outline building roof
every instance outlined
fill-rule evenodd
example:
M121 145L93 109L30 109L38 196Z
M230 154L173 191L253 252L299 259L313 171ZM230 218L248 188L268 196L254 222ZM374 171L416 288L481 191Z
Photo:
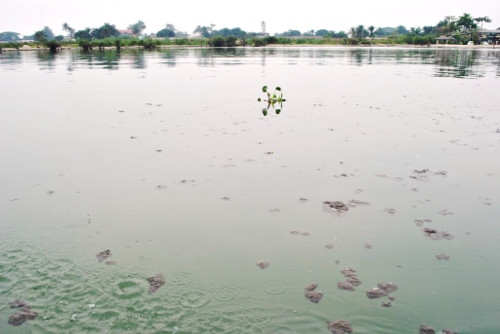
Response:
M456 39L450 36L442 35L438 37L437 40L454 40Z
M118 30L120 34L124 34L133 35L133 31L130 29L118 29Z

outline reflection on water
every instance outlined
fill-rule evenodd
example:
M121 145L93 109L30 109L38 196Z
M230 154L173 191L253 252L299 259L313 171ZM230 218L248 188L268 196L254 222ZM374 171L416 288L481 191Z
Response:
M157 56L165 60L160 63L170 67L177 66L177 58L182 57L184 63L187 59L194 59L196 64L201 67L212 67L218 65L243 65L241 58L252 58L259 59L262 66L266 66L268 62L282 59L290 65L294 64L298 58L311 59L317 65L351 64L359 66L372 65L401 64L417 64L433 66L434 71L433 75L439 77L474 78L485 76L488 68L492 64L497 66L494 75L500 76L500 50L448 49L352 48L214 48L181 49L170 48L151 51L142 49L98 50L87 52L74 51L53 54L43 51L36 52L40 70L51 70L65 62L68 71L83 69L101 69L116 70L123 68L146 69L149 61L156 61ZM0 57L3 66L13 69L20 65L25 57L24 52L4 52Z

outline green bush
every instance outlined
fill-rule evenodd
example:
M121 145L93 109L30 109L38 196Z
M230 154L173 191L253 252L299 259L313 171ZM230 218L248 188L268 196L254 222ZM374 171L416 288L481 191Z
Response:
M357 45L359 44L359 40L355 38L344 38L342 42L342 44L347 45Z
M274 36L267 36L269 37L265 37L264 40L266 44L277 44L278 42L278 38Z
M263 39L257 38L253 38L251 41L254 46L256 47L265 46L266 44L265 40Z
M189 44L189 40L186 38L177 38L179 39L175 39L175 44L178 45L187 45Z
M49 40L45 42L44 45L49 48L51 52L56 52L59 47L60 49L61 45L62 44L55 40Z
M0 49L3 48L13 48L18 49L24 45L24 44L13 42L9 42L5 43L1 43L0 45Z
M221 36L217 36L213 38L209 41L210 46L213 47L222 47L226 46L225 42L225 38Z
M277 39L277 43L280 44L292 44L292 40L289 38L281 37Z
M151 38L146 38L142 40L141 39L140 45L141 45L146 49L152 49L156 48L156 46L160 44L160 40L150 39Z
M230 47L235 47L236 45L237 37L233 36L227 36L224 38L224 42L225 46Z
M84 51L88 51L92 49L92 45L89 40L83 39L78 41L79 46L83 48Z

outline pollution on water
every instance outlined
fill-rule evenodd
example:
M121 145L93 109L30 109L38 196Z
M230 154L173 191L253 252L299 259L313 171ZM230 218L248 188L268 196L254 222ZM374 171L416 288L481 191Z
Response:
M496 333L499 329L498 279L500 275L500 110L497 95L500 79L500 49L311 47L285 47L220 49L200 48L139 49L8 52L0 53L0 90L3 96L0 118L1 185L0 190L0 333L81 333L85 332L134 333Z

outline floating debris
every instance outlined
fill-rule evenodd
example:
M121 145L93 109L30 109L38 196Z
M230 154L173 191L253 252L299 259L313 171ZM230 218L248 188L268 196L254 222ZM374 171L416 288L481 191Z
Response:
M423 228L424 235L425 235L432 239L433 240L437 240L444 239L451 240L455 237L453 235L447 232L443 231L438 231L434 229L427 228Z
M350 283L346 281L347 282L338 282L337 285L338 289L349 291L353 291L355 290L353 285Z
M155 189L160 190L164 190L168 188L168 186L164 185L157 185L155 188Z
M341 269L341 273L346 277L351 277L349 278L356 277L357 277L357 271L351 268L347 267L342 270Z
M9 324L13 326L19 326L23 324L26 320L31 320L36 318L38 314L37 313L25 308L9 317L8 321L8 325Z
M372 249L372 245L367 243L364 244L364 245L366 249Z
M300 197L299 202L304 203L308 202L309 200L306 198L301 198Z
M139 137L135 136L130 136L130 139L136 139Z
M149 290L147 290L151 293L157 292L155 291L165 284L165 280L162 274L155 274L157 275L147 278L147 279L150 285Z
M443 209L438 212L439 214L444 216L449 215L453 215L453 212L451 212L446 209Z
M107 250L101 252L96 255L97 259L98 257L99 262L101 262L111 256L112 256L111 252L108 248Z
M387 283L379 283L377 284L378 288L386 293L390 293L395 291L399 288L396 285L391 282Z
M441 254L437 254L436 257L439 260L449 260L450 257L447 255L443 253L439 253Z
M431 327L424 324L422 324L419 331L419 334L435 334L435 330Z
M319 292L314 291L318 286L318 284L314 283L312 283L304 288L305 293L305 297L314 303L318 303L322 298L323 297L323 293L318 291Z
M334 334L339 334L352 333L353 329L352 330L352 326L349 321L343 320L339 320L335 321L328 321L328 330L329 330Z
M387 208L383 211L386 212L387 212L387 213L392 215L396 213L396 210L392 208Z
M267 210L271 213L277 213L282 211L278 208L275 208Z
M35 312L31 311L30 307L25 301L18 299L13 302L10 305L11 308L17 308L21 307L22 309L11 316L10 316L7 323L13 326L19 326L23 324L26 320L30 320L34 319L39 315Z
M381 306L384 307L391 307L392 305L390 301L384 301Z
M371 204L368 202L366 202L354 199L350 199L347 204L352 207L361 206L368 206Z
M329 244L325 245L325 249L326 248L329 250L333 249L335 246L332 244Z
M223 197L220 199L227 201L228 201L232 198L228 197Z
M305 297L311 301L311 302L315 303L319 303L319 301L323 298L323 294L322 292L308 291L305 293Z
M419 174L424 174L429 172L431 170L427 169L424 169L420 170L414 170L414 173Z
M345 281L348 283L355 287L356 287L362 284L362 282L358 279L360 278L354 277L350 277Z
M16 299L15 301L10 304L10 308L20 308L18 307L26 308L30 308L28 304L24 301L20 299Z
M123 110L118 110L118 112L122 113L126 112Z
M314 291L318 286L318 284L317 283L314 283L310 284L303 289L306 291Z
M357 272L353 269L347 267L340 271L347 279L343 282L338 282L337 285L338 288L343 290L350 291L354 291L355 289L354 288L362 284L362 283L357 276Z
M348 211L349 209L347 205L341 201L324 201L323 203L329 207L338 211Z
M367 296L369 299L373 299L383 297L387 295L388 294L384 291L378 288L374 288L371 290L366 291Z
M256 264L259 268L264 269L266 269L270 264L269 262L265 261L264 261L260 260L262 261L257 261Z

